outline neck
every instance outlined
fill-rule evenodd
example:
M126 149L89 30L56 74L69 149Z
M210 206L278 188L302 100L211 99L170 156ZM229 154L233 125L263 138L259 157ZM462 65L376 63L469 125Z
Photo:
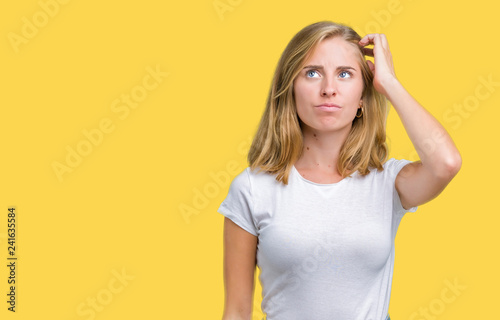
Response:
M343 130L334 131L330 132L320 131L304 126L302 130L303 136L303 149L302 156L297 161L295 165L308 170L317 170L333 174L340 174L337 169L337 165L341 147L345 141L351 128L347 127Z

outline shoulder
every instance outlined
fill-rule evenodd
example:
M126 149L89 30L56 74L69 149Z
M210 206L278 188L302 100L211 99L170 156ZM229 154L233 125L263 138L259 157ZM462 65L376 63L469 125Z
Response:
M252 194L251 189L250 176L249 178L248 168L245 168L237 173L232 180L229 185L229 189L228 194L231 197L239 198L243 197L246 198L250 198L251 194ZM231 178L228 176L225 177L229 180Z
M280 183L275 179L275 175L256 169L251 169L250 167L246 167L235 176L231 183L230 188L233 189L246 189L250 192L254 189L262 189L270 186L274 186Z
M386 171L386 175L388 175L395 179L399 172L408 164L412 163L412 161L404 159L399 159L391 158L384 162L383 165L384 171Z
M279 185L281 183L276 180L276 174L274 174L261 170L257 168L253 169L249 167L248 167L244 170L247 174L251 184L255 185L256 187L275 186Z
M408 164L412 163L411 161L404 159L391 158L382 163L382 168L379 169L374 167L370 167L370 172L366 175L361 177L364 182L370 184L374 183L387 185L394 186L397 177L401 170Z

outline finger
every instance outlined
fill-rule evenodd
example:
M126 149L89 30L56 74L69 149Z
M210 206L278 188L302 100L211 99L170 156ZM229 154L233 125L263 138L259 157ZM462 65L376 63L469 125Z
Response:
M359 44L364 47L365 46L369 44L373 44L374 42L374 38L376 34L366 34L359 42Z
M383 47L386 49L389 49L389 47L386 35L384 34L380 34L380 38L382 46Z

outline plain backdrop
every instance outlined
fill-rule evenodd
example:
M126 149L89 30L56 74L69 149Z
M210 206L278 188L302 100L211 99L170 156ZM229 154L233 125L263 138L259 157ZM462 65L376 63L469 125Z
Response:
M447 128L463 157L463 168L441 195L403 218L396 239L396 256L390 308L391 319L489 319L498 314L499 284L498 233L499 213L497 199L500 83L499 46L496 34L500 27L497 4L483 0L465 3L422 0L312 1L303 2L250 0L190 1L89 1L24 0L0 4L0 86L1 90L0 137L0 293L0 318L5 319L221 319L223 307L222 248L223 216L216 211L228 191L230 181L247 166L246 153L263 112L274 69L284 48L293 35L308 24L326 19L351 25L362 35L368 32L384 32L388 37L397 75L408 91ZM8 312L7 209L15 206L17 214L16 313ZM419 160L395 110L391 108L386 128L391 158ZM261 286L256 282L254 319L261 319Z

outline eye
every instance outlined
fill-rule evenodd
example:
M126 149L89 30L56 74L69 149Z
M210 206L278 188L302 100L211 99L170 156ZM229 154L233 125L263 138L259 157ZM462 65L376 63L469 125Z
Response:
M348 71L344 70L345 71L341 71L339 75L342 78L348 78L352 76L352 73Z
M306 72L306 76L309 77L315 77L313 76L315 72L317 75L317 71L315 70L309 70L307 71Z

